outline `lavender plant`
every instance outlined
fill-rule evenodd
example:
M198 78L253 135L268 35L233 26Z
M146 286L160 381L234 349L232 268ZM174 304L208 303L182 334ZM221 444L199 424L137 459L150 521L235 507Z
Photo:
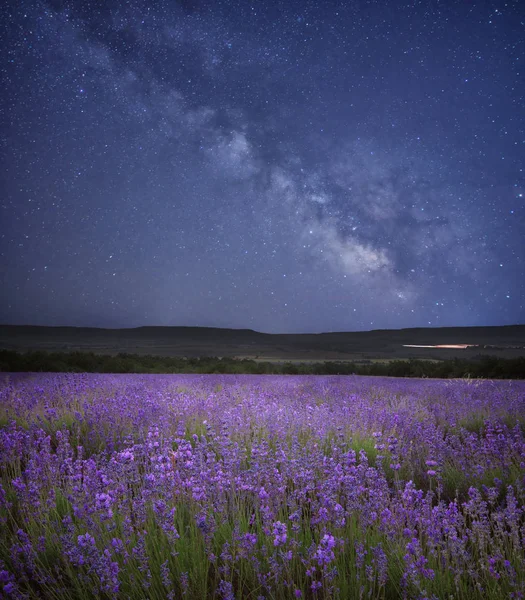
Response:
M349 377L212 376L13 374L3 380L0 390L0 593L7 598L118 598L380 599L395 598L523 598L525 593L525 435L525 383L413 380Z

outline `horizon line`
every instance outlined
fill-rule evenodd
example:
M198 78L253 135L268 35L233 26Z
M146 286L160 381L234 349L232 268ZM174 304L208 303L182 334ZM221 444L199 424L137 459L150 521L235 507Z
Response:
M525 323L518 323L502 325L472 325L460 326L456 325L446 326L422 326L395 328L381 328L365 330L331 330L316 332L284 332L272 333L261 331L247 327L228 327L214 326L192 325L142 325L126 327L111 327L76 325L50 325L18 324L0 323L0 327L29 327L52 328L91 329L110 331L127 331L146 328L181 329L207 329L237 331L249 331L263 335L312 335L335 334L360 333L369 333L381 331L400 331L424 329L472 329L512 327L524 327Z

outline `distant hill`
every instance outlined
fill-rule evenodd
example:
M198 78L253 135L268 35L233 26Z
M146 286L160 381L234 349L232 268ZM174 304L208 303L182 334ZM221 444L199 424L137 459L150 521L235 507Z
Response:
M102 354L130 353L143 355L178 356L192 357L205 356L237 357L281 361L357 360L419 358L472 358L481 354L509 358L525 356L525 325L481 327L414 328L410 329L310 334L266 334L247 329L228 329L201 327L145 327L118 329L0 325L0 348L20 351L35 350L58 351L86 351ZM448 345L464 344L472 345L466 349L430 348L413 348L406 345Z

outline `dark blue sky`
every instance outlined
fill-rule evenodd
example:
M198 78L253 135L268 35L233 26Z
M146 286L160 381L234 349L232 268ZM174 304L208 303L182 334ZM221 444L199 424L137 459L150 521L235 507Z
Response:
M525 260L525 3L465 0L411 2L248 0L121 1L21 1L12 2L0 25L2 96L0 251L2 283L0 323L121 327L144 325L195 325L251 328L267 332L294 332L524 323Z

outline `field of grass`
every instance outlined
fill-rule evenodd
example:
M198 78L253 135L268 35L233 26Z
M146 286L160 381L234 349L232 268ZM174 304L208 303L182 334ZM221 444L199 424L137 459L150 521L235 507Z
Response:
M523 598L525 594L525 383L514 381L412 380L332 376L15 374L2 376L0 383L0 597L60 599L268 599L304 598L375 599L411 598L424 599Z

